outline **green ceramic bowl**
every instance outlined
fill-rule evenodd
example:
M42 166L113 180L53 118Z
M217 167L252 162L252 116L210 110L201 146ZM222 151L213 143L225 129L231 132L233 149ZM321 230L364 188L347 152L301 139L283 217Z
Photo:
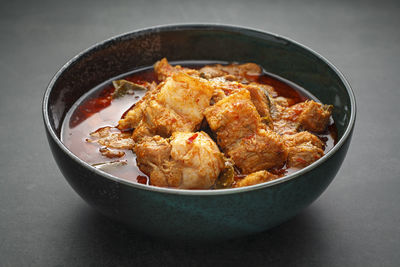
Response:
M134 230L158 237L191 241L213 241L229 239L264 231L291 218L315 200L327 187L335 176L345 157L350 141L355 120L356 108L354 95L348 83L343 76L332 64L312 50L284 37L256 30L232 26L200 24L202 25L176 25L156 27L137 31L118 36L100 43L77 55L63 66L52 79L45 93L43 103L43 116L49 143L58 166L70 184L81 197L96 209L106 215L131 226ZM243 188L219 190L181 190L153 187L127 181L95 169L71 153L60 141L60 130L63 119L74 102L88 90L108 79L137 68L151 65L162 57L166 57L171 61L194 60L214 60L248 62L255 62L268 71L287 79L307 89L324 103L335 105L333 114L338 130L338 144L318 161L295 173L273 181Z

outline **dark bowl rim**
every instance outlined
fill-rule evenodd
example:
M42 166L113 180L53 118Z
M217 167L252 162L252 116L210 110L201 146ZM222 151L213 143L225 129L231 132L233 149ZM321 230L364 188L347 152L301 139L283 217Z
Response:
M337 152L350 136L355 123L356 115L356 102L353 90L343 74L330 62L318 53L307 47L289 38L262 30L252 28L233 25L210 23L202 24L169 24L149 27L121 34L115 36L97 43L79 53L68 61L58 70L49 83L44 94L42 104L42 113L45 126L53 141L57 144L59 148L80 165L107 179L139 189L169 194L186 195L196 196L197 195L209 196L241 193L269 187L289 181L306 173L317 167L330 158ZM321 158L315 162L304 168L291 174L272 181L267 182L245 187L215 190L199 190L179 189L159 187L146 185L123 179L99 170L93 167L79 158L66 147L57 136L50 123L48 109L48 104L49 96L56 82L63 72L85 55L95 51L100 47L119 40L123 40L134 35L143 35L153 33L171 31L190 30L190 29L213 30L222 30L261 38L267 36L271 36L277 39L281 39L309 52L329 66L338 76L345 87L350 100L351 112L349 122L343 135L338 141L336 145Z

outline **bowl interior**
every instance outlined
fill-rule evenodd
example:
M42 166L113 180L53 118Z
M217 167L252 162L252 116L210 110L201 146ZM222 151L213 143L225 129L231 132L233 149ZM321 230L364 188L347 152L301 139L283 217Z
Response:
M216 60L246 62L254 62L260 65L269 72L279 75L305 88L326 104L333 104L335 108L333 114L338 130L338 139L342 137L349 123L352 109L351 100L346 83L339 73L328 63L318 55L298 44L281 37L266 33L235 27L211 25L183 25L181 26L169 26L136 32L117 37L101 43L83 52L69 62L56 74L50 85L52 89L49 95L47 108L50 125L59 138L63 118L75 101L86 92L98 84L115 76L137 68L151 65L163 57L167 57L170 61L187 60Z

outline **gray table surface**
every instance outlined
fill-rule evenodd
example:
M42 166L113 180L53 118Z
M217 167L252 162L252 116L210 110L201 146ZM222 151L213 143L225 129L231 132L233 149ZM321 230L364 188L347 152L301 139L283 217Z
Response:
M83 1L25 1L3 1L0 5L0 77L2 94L0 98L0 266L21 266L180 265L185 266L237 264L246 265L331 266L400 266L400 107L400 52L400 2L373 1L369 2L337 1L204 1L194 2L173 0L167 1ZM160 24L185 22L212 22L248 26L280 34L296 40L320 53L336 65L345 75L354 89L358 104L358 116L352 143L345 161L335 180L319 199L293 219L271 230L255 236L223 243L189 247L153 240L129 231L126 227L101 216L84 203L64 180L51 155L44 132L41 113L41 100L46 86L54 73L72 56L99 41L124 32Z

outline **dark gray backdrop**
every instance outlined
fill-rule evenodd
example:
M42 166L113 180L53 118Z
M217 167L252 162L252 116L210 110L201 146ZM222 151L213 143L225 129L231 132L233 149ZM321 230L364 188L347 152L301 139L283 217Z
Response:
M400 183L399 141L400 61L399 2L379 1L364 2L344 1L204 1L194 2L173 0L165 1L81 1L3 1L0 5L0 75L1 79L0 116L0 266L50 266L149 265L205 265L230 264L255 265L266 264L308 266L395 266L400 264ZM126 228L97 214L80 199L65 181L52 158L44 133L41 115L41 99L47 84L55 72L71 57L97 42L124 32L160 24L184 22L215 22L253 27L287 36L317 51L334 63L345 75L354 89L358 104L358 116L352 143L345 161L336 178L326 192L312 205L292 220L267 232L251 237L215 245L206 245L188 248L174 244L169 244L139 236Z

